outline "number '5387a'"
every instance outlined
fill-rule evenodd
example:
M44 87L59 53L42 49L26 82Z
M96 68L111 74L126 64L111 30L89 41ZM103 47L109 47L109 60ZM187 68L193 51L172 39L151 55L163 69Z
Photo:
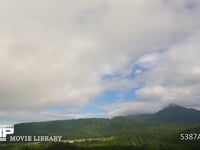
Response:
M182 140L185 141L183 140L187 141L200 140L200 133L181 133L180 136L180 140Z

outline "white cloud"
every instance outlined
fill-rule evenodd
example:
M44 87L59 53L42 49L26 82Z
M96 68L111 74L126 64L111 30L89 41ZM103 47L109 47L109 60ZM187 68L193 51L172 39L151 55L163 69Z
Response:
M63 106L67 108L80 108L85 106L96 96L108 89L119 89L128 88L132 86L137 86L137 81L130 81L127 79L116 80L108 82L102 81L102 76L106 74L113 74L118 73L124 75L130 74L131 65L140 60L141 65L155 65L154 69L136 79L144 81L148 86L158 87L165 81L171 83L172 89L176 89L176 86L186 86L191 92L193 97L198 97L196 89L199 87L199 59L198 45L199 37L199 6L199 2L194 0L188 3L188 1L174 0L165 1L161 0L149 1L150 0L138 1L106 0L104 1L94 0L58 1L51 0L37 1L0 1L0 8L0 49L0 113L2 118L5 118L5 113L12 112L11 116L22 110L27 117L30 116L29 109L33 112L40 112L45 110L52 106ZM166 48L170 49L160 55L154 49ZM138 102L137 108L143 105ZM188 42L183 41L188 37ZM18 118L15 114L12 118ZM166 89L162 90L167 93Z
M153 113L159 111L164 105L162 104L149 101L150 102L140 102L142 101L134 102L121 102L123 101L115 103L114 103L110 105L102 107L103 110L107 112L107 114L109 117L120 116L135 114L140 114Z
M149 69L153 67L158 63L160 55L159 53L150 53L152 54L147 54L143 56L140 58L139 59L137 62L138 65L144 68Z
M198 40L200 39L200 32L196 32L185 40L181 42L176 44L161 54L159 58L161 60L156 63L155 67L144 73L146 74L138 79L146 84L136 91L137 99L131 102L124 102L113 104L104 108L112 108L107 110L109 115L113 116L121 114L122 115L142 113L153 113L165 107L171 103L175 103L182 106L193 108L200 108L200 96L199 92L200 86L199 69L200 63L199 59L200 55L199 51L200 45Z
M141 74L142 72L142 70L141 69L137 69L135 72L135 74Z

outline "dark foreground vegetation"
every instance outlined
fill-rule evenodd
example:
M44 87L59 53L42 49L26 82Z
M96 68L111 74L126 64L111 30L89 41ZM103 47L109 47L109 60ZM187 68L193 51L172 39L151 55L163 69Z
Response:
M1 145L0 148L2 150L199 150L200 146L200 142L192 141L194 142L185 142L175 141L171 143L160 141L155 141L153 140L149 143L142 143L138 145L134 145L131 141L133 139L128 138L126 139L120 139L122 140L118 143L125 143L123 144L116 144L117 141L107 142L98 141L94 142L87 142L75 143L71 144L62 142L56 143L25 143L11 144Z
M180 138L180 134L183 133L199 133L200 135L200 127L193 128L189 129L179 130L177 126L171 126L172 129L170 133L169 130L164 130L168 128L168 126L158 127L151 128L151 130L147 132L142 132L141 130L141 133L146 133L144 134L125 133L115 137L109 138L101 138L101 140L96 139L94 140L87 140L79 142L75 141L73 142L75 143L69 143L66 141L61 142L37 143L16 143L4 144L0 145L0 150L199 150L200 148L200 139L196 140L181 140ZM157 131L157 133L153 132ZM160 128L162 129L157 129Z

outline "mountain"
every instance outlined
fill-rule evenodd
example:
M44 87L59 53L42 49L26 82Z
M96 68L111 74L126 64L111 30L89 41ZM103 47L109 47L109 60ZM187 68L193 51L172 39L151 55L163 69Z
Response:
M200 147L199 142L193 141L180 141L180 133L200 133L200 111L183 107L173 104L172 104L167 107L161 110L154 114L140 115L132 115L121 117L116 117L111 119L99 118L80 119L68 120L62 120L42 122L23 123L15 125L15 136L29 136L33 135L50 136L63 136L61 140L69 140L80 139L86 141L80 143L78 142L71 146L77 146L70 149L84 150L89 149L93 150L96 149L127 149L150 150L154 149L163 150L169 149L170 150L174 149L179 150L189 150L187 149L195 150ZM37 147L33 150L38 150L38 146L42 146L41 150L43 150L45 146L49 145L45 143L44 145L18 145L22 150L21 146L26 148L27 150L28 146ZM63 149L69 149L70 145L64 142L60 144ZM59 145L52 145L52 150L58 149ZM6 150L11 149L9 144ZM13 145L13 150L18 146ZM90 141L91 139L96 141ZM0 144L0 150L2 147ZM47 146L48 150L50 150Z
M200 121L200 111L194 109L188 108L183 107L175 104L170 104L170 105L162 110L161 110L155 114L156 119L158 119L164 121L178 122L189 123L199 123Z
M97 118L83 119L69 120L65 120L51 121L43 122L23 123L15 125L15 135L62 135L64 139L88 138L103 137L115 136L122 135L128 135L132 136L132 134L137 135L146 134L147 131L151 130L151 128L155 128L158 126L162 126L162 129L171 130L171 124L175 124L174 125L176 131L177 126L179 128L192 127L200 124L200 111L192 109L185 108L177 105L171 105L154 114L142 115L135 115L122 117L118 117L110 119ZM166 127L170 124L169 128Z

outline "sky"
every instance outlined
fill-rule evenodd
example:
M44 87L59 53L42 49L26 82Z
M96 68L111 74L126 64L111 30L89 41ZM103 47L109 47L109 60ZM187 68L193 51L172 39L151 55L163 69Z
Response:
M134 114L154 113L173 103L186 107L200 109L200 18L200 0L144 0L140 1L132 0L31 0L2 0L0 3L0 123L12 123L38 121L99 117L111 118L115 116L120 116Z

